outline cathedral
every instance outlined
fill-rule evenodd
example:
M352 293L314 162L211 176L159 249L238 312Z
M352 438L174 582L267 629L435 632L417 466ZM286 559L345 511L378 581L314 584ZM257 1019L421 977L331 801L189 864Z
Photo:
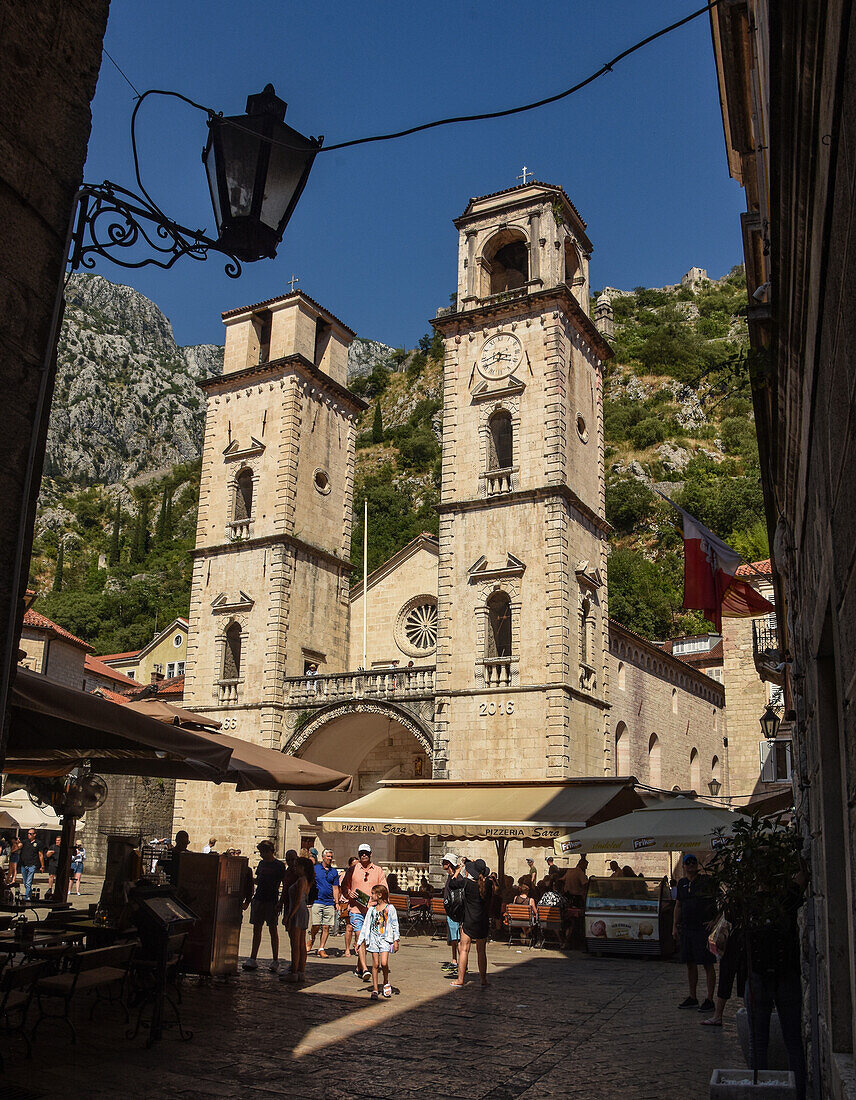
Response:
M532 182L470 200L458 219L457 303L432 320L445 342L439 535L418 536L357 586L349 586L356 427L365 404L347 389L348 348L355 334L330 311L299 290L222 314L227 333L223 374L204 383L207 408L186 662L185 706L215 717L235 735L354 775L351 793L277 792L241 793L191 781L177 784L175 826L251 853L259 838L276 838L278 848L330 845L340 866L351 853L342 834L324 835L317 817L393 778L547 779L632 775L654 788L705 790L712 779L730 793L723 685L703 671L609 620L602 402L603 368L611 348L591 317L586 225L561 186ZM405 884L428 868L433 849L422 837L375 837L374 856ZM510 872L523 860L509 851Z

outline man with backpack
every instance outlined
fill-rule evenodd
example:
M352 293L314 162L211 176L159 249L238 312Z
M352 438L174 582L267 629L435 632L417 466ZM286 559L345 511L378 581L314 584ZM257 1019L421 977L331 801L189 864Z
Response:
M443 899L448 928L447 941L451 949L451 961L442 963L441 968L447 977L458 977L458 947L460 942L461 924L464 914L464 891L463 880L460 874L459 858L454 852L446 852L441 864L447 876L443 891Z

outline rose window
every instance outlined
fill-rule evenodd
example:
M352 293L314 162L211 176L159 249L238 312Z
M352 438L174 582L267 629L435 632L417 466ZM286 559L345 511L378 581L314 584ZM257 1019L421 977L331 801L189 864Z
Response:
M408 602L399 614L395 632L397 643L402 650L412 656L425 656L436 649L438 629L438 616L436 600L432 597L425 595L416 598Z

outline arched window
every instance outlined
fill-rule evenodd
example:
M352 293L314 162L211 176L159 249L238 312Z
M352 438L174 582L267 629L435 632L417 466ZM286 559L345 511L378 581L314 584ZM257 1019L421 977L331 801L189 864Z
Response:
M511 656L512 648L512 631L511 608L509 596L503 592L495 592L487 599L487 624L486 655L487 659L507 657Z
M721 763L718 756L714 756L711 765L711 779L715 780L721 784L722 780L722 772Z
M582 664L591 666L593 659L593 638L592 608L591 601L587 598L583 598L580 603L580 659Z
M673 714L678 714L678 706L677 689L673 687L671 695L671 705Z
M234 517L235 521L248 520L252 515L253 493L253 475L251 470L245 469L238 473L235 480L235 498Z
M649 740L648 752L649 780L650 785L654 787L660 787L661 781L661 747L659 739L656 734L652 734Z
M240 677L242 642L242 630L239 623L233 622L226 631L222 676L222 680L236 680Z
M620 662L618 666L617 675L618 689L623 691L626 690L626 671L624 663Z
M564 281L568 284L573 284L574 280L580 275L580 266L577 251L571 238L566 238L564 244Z
M690 755L690 787L698 793L701 783L700 764L699 755L697 749L693 748Z
M511 414L507 410L499 409L490 418L488 423L489 433L489 443L488 470L510 469L513 464L513 431Z
M514 229L505 229L494 235L485 245L482 253L483 269L481 297L484 297L522 288L527 284L529 277L529 254L528 243L522 231Z
M615 741L615 750L616 776L626 776L630 774L630 740L627 728L625 722L620 722L616 728Z

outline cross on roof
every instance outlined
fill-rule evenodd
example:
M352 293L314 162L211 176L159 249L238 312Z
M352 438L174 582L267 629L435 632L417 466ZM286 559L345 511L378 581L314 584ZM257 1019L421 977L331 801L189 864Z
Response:
M289 280L292 294L295 289L295 284L299 282L299 277L293 274Z
M524 186L527 182L527 175L534 176L534 172L532 172L524 165L522 169L522 174L515 177L519 180L522 179Z

